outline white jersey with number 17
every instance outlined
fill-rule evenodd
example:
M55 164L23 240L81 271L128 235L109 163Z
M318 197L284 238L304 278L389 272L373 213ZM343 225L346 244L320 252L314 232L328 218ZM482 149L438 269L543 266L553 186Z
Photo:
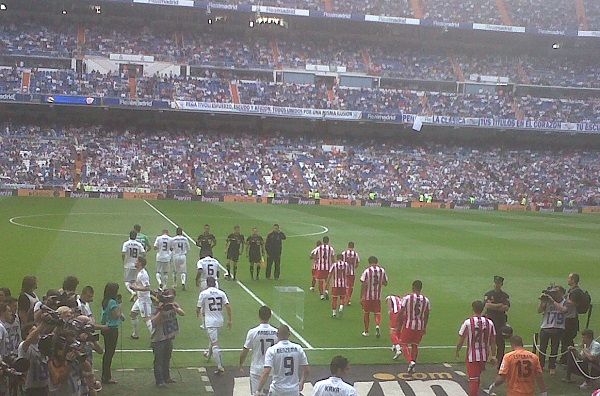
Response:
M267 323L262 323L258 326L253 328L248 331L244 345L244 348L252 351L252 359L250 367L250 373L260 375L264 368L265 355L268 348L272 346L278 342L277 329Z

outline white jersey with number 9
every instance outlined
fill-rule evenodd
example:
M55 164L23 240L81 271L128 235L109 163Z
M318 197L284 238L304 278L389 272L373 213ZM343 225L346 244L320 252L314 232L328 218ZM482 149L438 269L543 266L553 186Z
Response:
M270 393L276 395L299 395L300 367L309 365L305 352L300 345L293 343L288 340L281 340L273 346L267 349L265 356L265 367L272 367L271 373L273 378L270 388Z

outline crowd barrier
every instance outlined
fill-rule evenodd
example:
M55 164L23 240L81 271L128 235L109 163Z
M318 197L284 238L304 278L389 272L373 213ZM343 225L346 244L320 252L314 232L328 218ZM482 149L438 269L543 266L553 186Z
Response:
M78 199L119 199L142 200L169 200L216 203L221 202L284 205L351 206L397 208L417 208L455 210L500 211L525 212L560 213L578 214L583 213L595 213L600 214L600 206L582 206L578 207L564 206L552 206L532 204L524 205L510 205L493 203L479 204L444 202L394 201L362 199L324 198L319 199L298 197L265 197L241 195L216 194L212 195L197 195L185 192L176 191L156 192L105 192L95 191L77 192L48 189L31 189L19 188L17 189L0 189L0 196L51 197Z

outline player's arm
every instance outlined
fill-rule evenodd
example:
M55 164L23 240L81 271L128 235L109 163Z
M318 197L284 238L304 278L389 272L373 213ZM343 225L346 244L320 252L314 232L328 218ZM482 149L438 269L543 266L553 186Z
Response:
M210 240L211 247L213 248L217 245L217 241L215 236L214 238L214 234Z
M465 331L464 330L462 334L459 333L459 339L456 346L455 357L456 360L459 360L460 352L461 349L464 344L464 342L466 338L467 332Z
M202 267L201 267L199 268L198 268L195 280L196 286L199 287L200 285L200 281L202 274Z
M270 374L272 369L271 367L265 366L261 375L259 383L257 387L256 395L262 395L262 389L263 389Z
M541 372L537 372L536 375L536 382L540 390L540 396L547 396L547 390L545 382L543 376Z
M310 373L309 366L307 365L302 365L301 367L300 365L301 375L299 385L299 390L302 391L304 386L304 384L308 379Z
M424 313L423 333L424 334L426 334L427 326L428 323L430 310L428 308Z
M228 249L231 243L231 241L229 237L228 239L227 237L226 242L224 249L224 254L227 254Z
M506 376L502 374L499 374L494 382L489 386L488 390L488 394L492 394L493 393L495 388L502 385L506 380Z
M491 335L490 336L490 350L491 348L490 355L490 363L495 363L496 359L497 350L496 337L499 335L493 334Z
M196 241L196 246L201 247L201 241L202 235L198 236L198 237Z
M245 347L242 350L242 351L239 358L239 367L238 365L239 370L243 372L243 366L245 362L247 356L249 352L249 349Z
M202 296L199 296L199 297L196 308L196 314L198 318L202 315L201 314L203 315L202 307L203 305L203 301Z
M263 240L261 240L261 244L260 244L263 257L264 256L266 255L265 244Z
M225 306L227 312L228 318L227 326L230 330L232 327L232 310L230 304L226 303Z

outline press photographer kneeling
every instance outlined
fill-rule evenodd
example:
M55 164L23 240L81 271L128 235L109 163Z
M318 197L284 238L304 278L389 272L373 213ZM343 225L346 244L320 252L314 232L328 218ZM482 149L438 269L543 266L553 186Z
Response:
M161 388L166 387L167 383L177 382L171 378L169 369L171 357L173 349L173 341L179 330L177 315L184 316L185 312L181 308L175 301L176 292L173 288L152 292L153 300L158 303L155 313L151 318L152 326L151 342L154 355L154 373L156 386Z

